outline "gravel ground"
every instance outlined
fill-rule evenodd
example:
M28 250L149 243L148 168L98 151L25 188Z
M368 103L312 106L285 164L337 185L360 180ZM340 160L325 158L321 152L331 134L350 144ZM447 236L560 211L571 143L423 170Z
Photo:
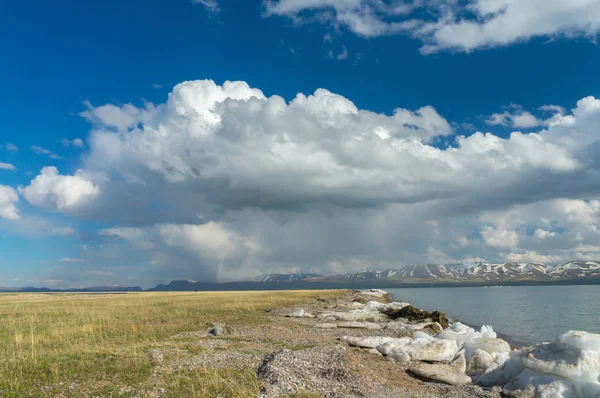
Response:
M483 390L476 386L452 386L421 381L407 373L408 365L403 365L363 349L349 347L338 340L341 336L381 336L402 337L412 334L404 330L387 329L373 330L346 328L322 329L314 326L331 321L319 319L318 315L327 311L346 312L359 307L354 302L364 302L371 300L387 301L387 297L378 298L363 295L355 291L340 299L316 299L301 304L304 311L318 316L314 318L297 318L285 317L298 308L281 308L270 313L270 323L256 327L236 327L226 336L210 336L207 330L182 333L172 337L173 341L185 341L187 349L176 349L169 347L153 349L148 355L156 363L155 376L176 370L192 370L199 367L217 367L254 368L265 387L261 397L268 398L303 392L315 394L325 397L368 397L377 398L400 397L433 398L439 397L458 398L468 397L499 398L499 393Z

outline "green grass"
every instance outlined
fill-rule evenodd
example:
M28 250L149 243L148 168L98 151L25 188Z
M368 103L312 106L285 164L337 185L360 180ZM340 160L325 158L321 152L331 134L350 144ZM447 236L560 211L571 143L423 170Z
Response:
M153 364L147 356L148 350L166 342L196 354L203 350L198 347L193 347L188 339L170 339L180 332L204 330L217 321L233 326L256 326L267 321L267 310L295 305L301 300L340 293L319 291L278 291L274 292L233 292L94 294L0 294L0 397L55 396L60 389L69 393L65 396L127 396L119 393L123 387L151 386ZM256 390L257 381L244 370L205 369L166 378L166 391L181 391L184 396L211 396L238 397ZM235 390L236 380L242 380L244 385ZM74 382L76 389L67 389Z

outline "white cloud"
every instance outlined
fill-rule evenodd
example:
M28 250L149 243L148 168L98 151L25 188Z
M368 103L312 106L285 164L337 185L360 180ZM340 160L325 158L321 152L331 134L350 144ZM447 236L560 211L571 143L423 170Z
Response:
M14 152L18 152L18 147L16 145L9 143L8 143L3 146L7 151ZM0 147L1 148L2 148L1 144Z
M82 206L89 200L99 194L99 188L90 180L88 175L83 170L78 170L76 174L72 176L64 176L59 174L56 167L44 167L39 175L25 188L20 188L21 192L27 201L33 205L66 213L75 211Z
M211 13L215 13L215 14L220 12L220 7L217 1L215 0L192 0L192 2L203 5L206 9L207 11Z
M14 171L18 169L13 165L8 163L6 163L0 162L0 170L5 170Z
M162 84L154 83L152 85L153 90L154 89L162 89L163 87L163 85Z
M539 239L546 239L548 238L557 236L558 234L555 232L548 231L540 228L539 228L535 230L534 235L536 237Z
M265 16L277 15L291 18L297 23L317 22L328 25L337 30L343 27L364 38L396 34L408 35L423 41L422 52L426 54L444 50L463 51L467 52L482 48L505 46L537 37L552 38L575 38L586 37L593 40L600 30L600 7L595 0L572 1L568 0L470 0L463 2L438 0L434 1L411 1L389 2L373 0L264 0Z
M15 204L19 199L17 192L12 188L8 186L0 185L0 218L11 220L16 220L20 219L19 212L15 205Z
M80 258L71 258L65 257L67 258L63 258L59 261L62 263L74 263L83 262L84 260Z
M560 119L565 114L565 110L561 106L545 105L538 109L542 111L551 113L552 115L545 119L534 116L531 112L525 110L520 106L515 104L505 107L509 109L504 111L505 112L492 114L486 121L487 124L492 125L499 125L517 128L531 128L541 126L546 126Z
M332 50L329 50L328 54L329 58L338 60L339 61L346 60L348 57L348 52L345 46L342 46L343 48L341 52L337 54L334 54Z
M54 159L62 159L62 157L56 154L45 148L38 146L33 145L30 148L34 153L43 155L47 155L49 158Z
M76 138L72 140L66 139L68 138L64 138L59 141L64 147L70 147L83 148L85 145L82 139L78 138Z
M534 251L526 251L522 252L512 252L507 255L507 261L511 262L522 263L531 263L554 264L563 261L563 257L554 255L545 255L538 253Z
M449 122L430 105L414 110L399 108L387 115L360 109L351 100L321 88L309 95L299 94L287 101L276 95L269 97L244 82L189 81L176 86L165 104L90 106L82 115L94 124L87 143L89 150L75 175L61 175L56 168L47 168L20 192L29 203L71 216L110 224L100 237L113 244L113 262L121 255L125 263L134 249L138 256L148 256L153 272L166 278L191 277L200 280L225 279L268 271L293 269L324 273L368 267L397 267L403 264L448 259L481 258L499 262L527 252L562 259L580 246L600 247L597 218L600 194L600 152L597 131L600 120L600 101L592 97L582 98L573 109L557 115L543 129L527 134L516 132L505 138L482 132L456 137L449 148L435 145L441 137L454 134ZM526 231L562 231L548 240Z
M480 232L485 243L490 246L501 248L514 248L518 247L519 243L519 236L517 232L504 229L505 228L496 228L488 226L486 227Z
M144 109L137 108L131 104L126 104L120 107L110 104L98 107L94 107L89 101L84 101L84 105L89 109L80 113L80 115L92 123L102 125L106 128L114 128L123 130L133 126L139 123L147 122L153 116L155 109L151 103L147 103Z

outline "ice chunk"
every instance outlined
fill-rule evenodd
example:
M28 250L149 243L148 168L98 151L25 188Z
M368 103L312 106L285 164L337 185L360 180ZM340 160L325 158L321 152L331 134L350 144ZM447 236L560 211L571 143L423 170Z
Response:
M374 348L378 346L383 344L400 340L401 339L390 337L380 336L366 337L362 337L344 336L339 339L345 342L352 346L356 346L366 348Z
M424 339L430 341L434 341L435 339L436 338L424 332L420 331L416 331L413 335L413 339Z
M409 370L416 375L429 379L453 385L462 385L471 383L471 378L464 373L465 369L465 360L464 353L460 353L457 357L451 364L434 364L420 363L411 366Z
M497 339L497 335L494 331L492 326L490 325L483 325L480 330L482 337L495 339L496 337Z
M368 301L365 305L383 313L384 312L395 310L399 310L411 304L403 302L401 302L383 303L375 301Z
M492 356L488 352L478 348L475 348L471 354L467 358L467 369L466 373L471 376L478 374L482 374L490 367L494 360Z
M573 398L577 397L576 389L574 385L570 382L551 375L540 375L528 369L522 372L508 384L504 388L505 394L520 396L532 396L538 398Z
M357 309L346 312L324 312L319 314L316 318L323 319L332 319L340 321L357 321L380 322L385 322L387 319L387 317L376 310L367 307L363 309Z
M582 331L569 331L561 335L557 341L572 349L585 350L596 352L600 352L600 335L586 332Z
M381 297L379 298L386 296L388 293L386 291L379 289L370 289L366 290L362 290L361 289L360 294L373 296L376 297Z
M304 318L314 318L315 316L301 308L299 308L286 315L287 317Z
M509 344L505 340L494 338L478 337L465 341L464 347L467 352L472 351L479 349L487 352L492 355L500 353L505 353L510 352L511 349Z
M397 341L386 343L375 348L377 348L383 354L401 362L406 362L407 360L422 361L451 361L459 350L457 343L453 340L443 339L435 339L431 340L427 338L419 338L415 339L407 338L402 338Z
M510 359L506 360L506 354L498 353L494 363L475 381L482 386L503 385L506 392L511 394L515 391L537 397L567 397L598 398L600 394L600 336L584 332L570 331L560 336L553 343L543 343L530 347L524 348L511 354ZM480 341L474 340L465 344L465 346L476 346L485 350ZM492 344L493 349L499 348ZM499 364L504 360L504 365Z
M477 337L481 337L481 334L477 332L472 328L459 322L455 322L447 328L440 333L437 337L445 339L450 339L462 343L473 338Z
M362 329L377 330L382 329L382 326L376 323L368 322L359 322L353 321L351 322L341 322L337 324L338 329L339 328L349 328Z

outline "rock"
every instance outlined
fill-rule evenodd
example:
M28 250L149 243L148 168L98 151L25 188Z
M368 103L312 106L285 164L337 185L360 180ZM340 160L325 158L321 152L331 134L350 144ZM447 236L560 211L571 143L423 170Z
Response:
M431 314L430 319L431 319L435 322L439 323L443 329L449 327L449 322L447 317L445 313L438 311L433 311Z
M162 363L164 358L164 356L161 350L155 349L153 349L148 352L148 356L150 359L152 361L156 363Z
M443 329L449 327L449 323L447 318L445 314L441 312L437 311L432 312L424 311L415 307L411 305L407 305L399 309L392 309L386 310L383 312L391 318L396 319L401 317L407 319L411 322L423 322L429 319L440 324Z
M421 329L419 330L421 331L428 334L433 336L437 335L443 330L441 325L438 323L432 323L427 325Z
M212 328L210 329L208 333L214 336L227 335L231 334L233 330L228 326L224 326L220 324L214 324Z
M216 336L222 335L223 333L223 328L221 325L215 324L209 332L209 334Z
M464 370L466 366L466 362L464 354L460 354L451 364L431 364L421 363L413 365L409 368L409 371L420 377L430 380L441 382L452 385L463 385L471 383L471 378L464 373Z

